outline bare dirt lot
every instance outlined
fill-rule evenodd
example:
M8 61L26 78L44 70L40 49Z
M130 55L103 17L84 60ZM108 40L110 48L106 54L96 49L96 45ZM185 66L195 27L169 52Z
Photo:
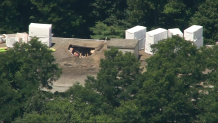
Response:
M62 68L62 73L59 79L53 83L53 89L48 91L54 92L56 91L63 92L65 91L74 84L78 82L83 85L84 84L87 77L87 75L92 76L96 76L99 70L99 67L100 59L104 58L104 51L107 50L107 42L106 42L102 40L82 39L68 38L64 38L52 37L52 48L56 48L56 51L52 53L54 57L57 60L54 62L58 63L60 68ZM95 49L95 51L93 55L86 57L81 58L75 57L68 51L68 47L70 44L79 46L96 48ZM145 53L144 50L140 50L142 51L139 51L141 66L142 67L146 66L146 64L145 59L149 58L151 55ZM5 43L1 44L0 43L0 47L6 47ZM45 90L47 89L42 89Z
M56 49L56 51L52 53L56 60L56 61L62 69L62 74L59 80L55 81L52 89L51 92L60 91L62 92L68 89L69 87L78 82L83 85L85 82L86 77L87 79L87 75L92 76L96 76L98 71L99 71L99 67L100 59L104 58L104 52L107 48L106 49L106 44L104 41L96 40L77 39L71 38L52 38L53 47L52 45L52 47ZM95 51L93 55L86 57L81 58L75 57L68 51L68 47L70 44L79 46L96 48L95 49Z
M52 48L56 48L56 51L52 53L54 57L57 60L54 62L58 63L60 68L62 68L62 74L58 80L53 83L53 89L51 90L42 89L44 90L53 92L53 93L57 91L62 92L66 91L70 87L74 84L78 82L83 85L84 84L87 77L87 75L92 76L96 76L99 70L99 67L100 59L104 58L104 51L107 50L107 42L102 41L98 40L86 39L63 38L52 37ZM68 51L68 47L70 44L79 46L96 48L95 49L95 51L93 55L86 57L81 58L75 57ZM143 73L145 70L146 72L145 66L147 65L146 60L148 58L152 56L144 52L144 50L139 51L140 58L139 59L141 62L141 68L144 67ZM202 73L206 74L212 71L207 69ZM1 45L0 43L0 47L6 47L6 43L2 43Z
M84 84L87 77L87 75L94 76L96 76L99 70L99 67L100 59L104 58L104 52L107 48L107 42L101 41L80 39L66 38L53 38L52 41L54 43L52 47L56 49L56 52L53 52L54 58L55 56L56 61L62 69L62 74L59 80L55 82L54 81L53 89L49 91L53 92L57 91L61 92L65 91L71 86L77 82L81 83L79 84ZM96 52L92 55L84 58L73 57L71 53L67 49L70 44L75 45L77 45L87 47L94 47ZM144 67L146 64L145 59L149 58L151 55L145 53L143 49L139 52L141 64L141 67Z

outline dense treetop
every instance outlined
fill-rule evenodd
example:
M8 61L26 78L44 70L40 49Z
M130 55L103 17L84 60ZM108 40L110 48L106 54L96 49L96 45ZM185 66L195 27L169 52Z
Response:
M40 43L37 38L33 38L30 42L26 43L16 43L13 49L9 49L6 53L0 55L0 112L0 120L9 121L13 120L16 116L20 116L22 113L24 108L28 101L30 97L36 94L34 93L38 93L39 89L43 87L50 89L53 81L58 79L60 75L61 71L57 64L53 63L55 60L48 47Z
M148 64L144 73L140 68L140 61L135 58L133 54L129 53L124 54L116 48L105 51L105 58L100 60L100 69L96 77L88 76L84 86L75 83L70 89L63 93L55 93L45 92L40 89L42 87L51 88L52 80L57 80L61 73L61 69L54 62L55 60L47 46L40 43L37 38L33 38L28 44L16 43L14 48L0 54L0 121L31 122L141 122L217 122L218 118L218 111L217 107L218 103L218 75L217 71L218 69L218 46L216 45L210 48L204 46L199 49L194 45L177 36L174 36L151 46L155 55L145 60ZM143 0L91 0L87 1L83 0L69 0L49 1L43 0L39 1L33 0L26 1L10 0L12 1L4 0L0 5L0 19L6 21L0 21L0 33L10 33L28 31L28 26L30 22L43 23L52 23L55 36L87 38L123 38L125 29L129 28L136 25L142 25L148 27L148 30L159 27L166 28L173 28L177 27L183 30L193 24L198 24L204 26L204 35L205 43L213 44L217 40L217 8L218 2L215 0ZM208 73L204 73L206 69Z
M180 28L182 31L190 26L194 24L202 25L204 28L204 38L205 44L213 44L218 41L217 32L217 7L218 3L217 0L57 0L49 0L51 1L43 0L20 0L22 1L14 0L3 0L0 4L0 17L1 21L0 34L5 33L28 32L28 27L31 22L38 23L51 23L53 26L53 30L54 36L61 37L91 38L105 39L105 37L114 38L124 38L124 30L137 25L146 26L148 31L152 29L160 27L168 29L171 28Z
M140 63L133 54L129 53L122 54L117 48L113 48L105 52L105 59L101 59L99 72L96 77L88 76L84 86L75 83L70 89L63 93L52 93L41 91L40 88L45 87L50 88L51 80L57 79L60 74L60 70L57 65L53 63L54 59L45 45L40 44L37 39L33 39L29 44L16 43L14 49L10 49L6 54L1 54L0 60L1 64L0 69L1 70L0 77L0 118L4 121L29 122L122 122L213 122L217 121L218 112L216 107L218 103L217 98L217 82L218 78L217 73L218 67L217 63L218 59L217 53L218 45L210 48L202 47L199 49L194 45L178 36L174 36L152 46L155 55L146 60L148 64L146 72L142 72L140 68ZM210 72L205 74L207 68ZM41 51L35 54L35 50Z

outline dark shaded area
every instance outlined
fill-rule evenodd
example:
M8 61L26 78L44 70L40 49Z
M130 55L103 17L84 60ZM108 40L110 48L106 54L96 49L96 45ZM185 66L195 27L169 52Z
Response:
M52 47L56 44L54 43L52 43L51 46Z
M83 56L89 56L93 53L90 52L93 50L95 50L95 48L89 47L85 47L74 45L69 45L68 50L73 54L75 53L73 52L77 52L77 53L82 55ZM71 52L70 49L70 48L74 48L73 49Z

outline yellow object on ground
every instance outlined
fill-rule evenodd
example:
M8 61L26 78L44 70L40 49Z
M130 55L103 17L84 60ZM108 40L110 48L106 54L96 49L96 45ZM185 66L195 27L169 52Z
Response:
M7 47L0 47L0 52L4 52L7 51ZM48 48L52 51L55 52L57 50L53 48ZM27 51L27 50L26 49L26 51Z
M0 49L0 52L5 52L8 51L4 49Z
M89 52L93 54L95 51L96 50L92 50Z
M7 47L0 47L0 52L6 52L7 51Z
M48 48L52 51L55 52L57 50L53 48Z

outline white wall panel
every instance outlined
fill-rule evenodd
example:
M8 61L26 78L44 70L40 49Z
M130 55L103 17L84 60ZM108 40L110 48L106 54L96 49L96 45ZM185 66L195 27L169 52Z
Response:
M203 46L203 37L200 38L194 41L194 43L197 47L198 49Z
M183 34L180 30L179 28L175 28L171 29L168 29L168 38L172 37L172 35L177 35L183 38Z
M184 39L187 40L193 41L198 39L202 37L203 37L203 26L195 25L192 26L184 30Z

